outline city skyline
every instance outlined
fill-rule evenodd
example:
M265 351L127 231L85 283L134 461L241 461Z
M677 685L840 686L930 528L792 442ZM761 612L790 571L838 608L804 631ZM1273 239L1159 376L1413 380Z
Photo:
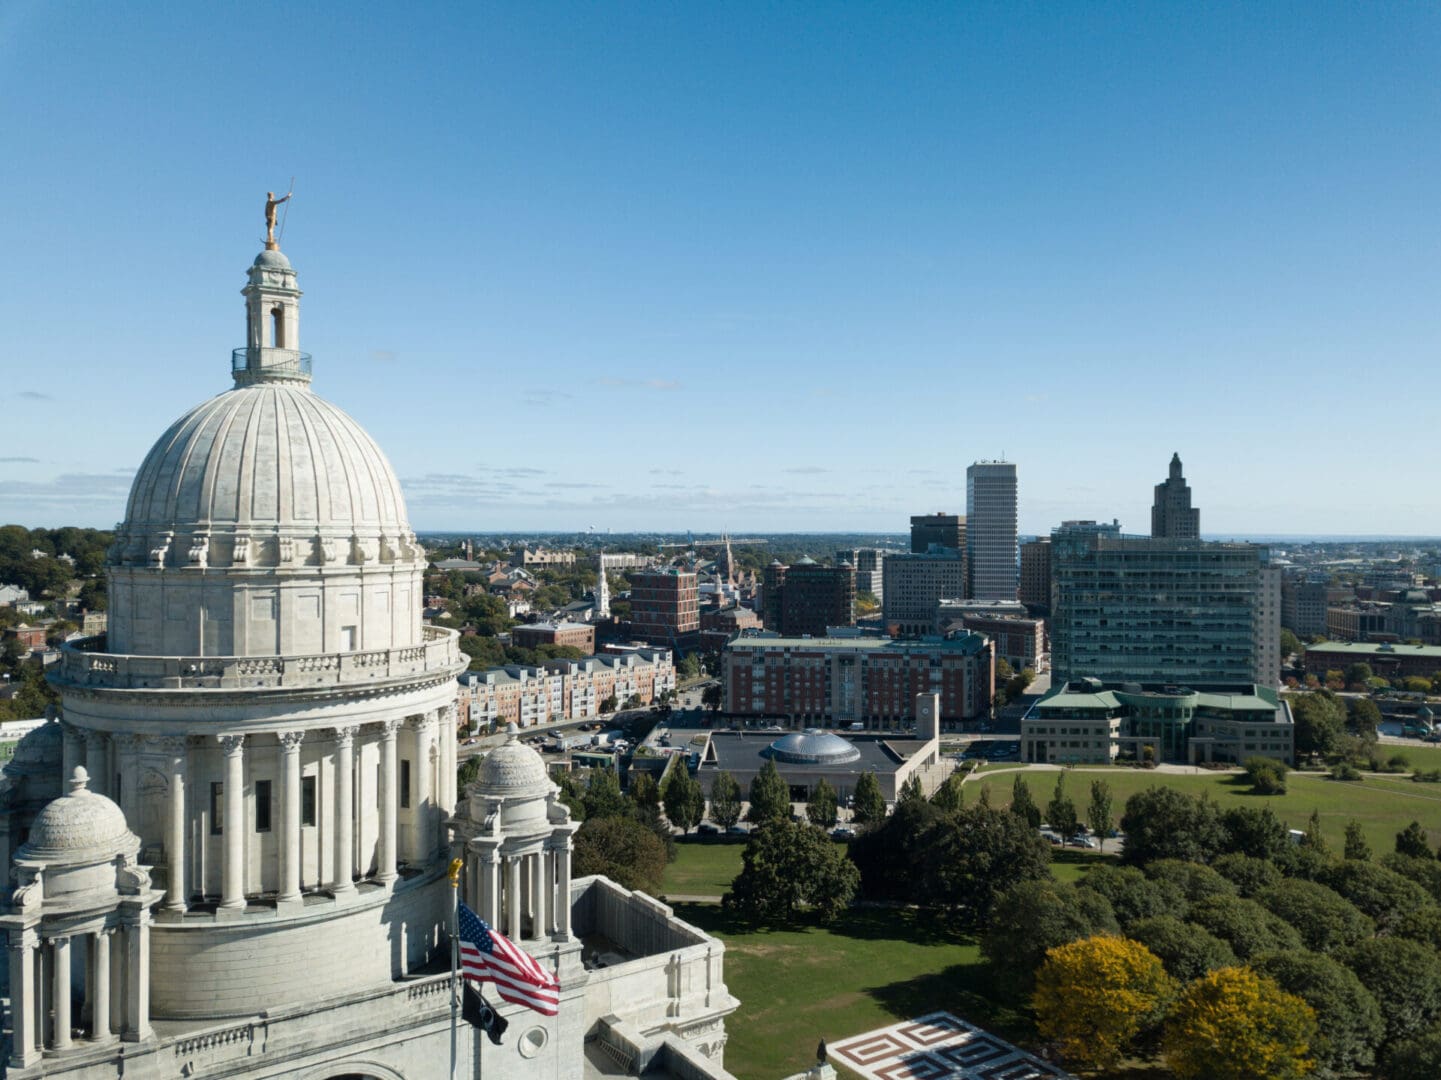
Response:
M10 437L0 449L0 521L113 527L152 430L228 384L227 353L243 340L242 277L260 241L262 196L296 179L282 243L307 295L306 348L315 354L316 386L387 445L420 530L903 531L910 514L963 511L966 463L1005 455L1021 469L1020 533L1043 535L1063 519L1115 519L1140 532L1171 453L1179 451L1211 536L1336 534L1441 535L1441 504L1424 498L1441 404L1405 392L1436 360L1439 226L1427 202L1439 151L1413 136L1441 120L1429 63L1441 41L1441 12L1419 8L1033 9L734 8L725 13L630 7L337 14L280 7L91 11L36 5L11 7L0 22L3 176L16 196L6 234L27 269L0 298L12 364L0 396ZM1383 470L1335 433L1360 420L1366 403L1403 416L1388 427ZM255 65L286 71L283 100L257 101Z

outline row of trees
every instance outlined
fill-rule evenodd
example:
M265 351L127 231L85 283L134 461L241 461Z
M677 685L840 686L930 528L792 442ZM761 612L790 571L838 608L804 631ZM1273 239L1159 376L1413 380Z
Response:
M1414 824L1397 835L1395 851L1374 862L1358 822L1349 823L1342 858L1329 852L1314 815L1302 844L1293 844L1268 807L1219 810L1213 802L1156 787L1130 798L1121 822L1128 836L1122 865L1097 867L1072 886L1037 877L1012 887L1001 899L981 942L1001 992L1018 1002L1032 1001L1040 1029L1073 1064L1103 1069L1121 1053L1157 1045L1178 1077L1211 1077L1341 1075L1367 1070L1392 1080L1441 1075L1441 867L1422 828Z

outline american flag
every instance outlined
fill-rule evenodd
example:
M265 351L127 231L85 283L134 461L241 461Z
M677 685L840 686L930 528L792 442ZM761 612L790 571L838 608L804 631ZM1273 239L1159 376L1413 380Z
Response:
M493 982L500 997L509 1002L522 1005L549 1016L557 1015L559 982L533 958L489 926L464 904L460 902L458 910L459 949L461 970L464 976L478 982L487 980Z

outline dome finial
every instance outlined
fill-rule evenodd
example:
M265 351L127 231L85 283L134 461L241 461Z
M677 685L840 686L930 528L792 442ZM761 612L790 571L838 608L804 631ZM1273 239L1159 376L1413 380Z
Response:
M88 790L89 775L84 766L77 765L68 781L69 789L69 795L77 795Z
M511 721L506 726L507 743L515 743L519 741L519 730L515 722Z

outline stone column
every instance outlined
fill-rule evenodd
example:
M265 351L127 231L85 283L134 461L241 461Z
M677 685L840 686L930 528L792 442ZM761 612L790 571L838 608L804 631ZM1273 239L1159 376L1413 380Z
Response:
M571 854L570 839L568 835L564 841L564 845L556 850L557 864L557 912L556 925L558 937L562 940L569 940L571 935L571 906L570 893L571 871Z
M219 736L219 742L225 756L223 843L222 892L221 908L234 910L245 908L244 832L244 735Z
M452 704L441 709L439 732L442 751L441 766L441 806L445 814L453 814L458 799L456 774L457 768L457 755L456 732L457 708Z
M93 965L89 973L89 990L92 1018L92 1040L97 1041L108 1040L110 1032L110 929L103 929L94 933L92 951Z
M335 800L334 805L334 892L338 895L354 893L355 887L352 879L353 867L353 742L357 727L336 728L334 763Z
M546 937L547 905L546 897L547 889L545 858L544 852L539 850L530 855L532 876L531 898L532 916L532 940L541 941Z
M108 761L108 737L102 732L88 729L84 734L86 753L85 767L89 776L89 790L102 795L110 795L112 787Z
M493 927L498 927L500 923L501 901L501 880L500 876L501 862L495 849L487 847L481 850L480 859L481 886L480 893L483 907L479 909L482 918Z
M52 980L54 1020L54 1048L58 1051L68 1050L71 1045L71 972L70 939L62 936L51 939L54 958L54 968Z
M114 773L119 775L119 789L110 793L130 822L136 822L139 802L139 763L142 747L146 741L144 736L131 734L113 736L112 743L114 750Z
M188 821L186 813L186 789L188 777L188 746L185 737L163 739L162 747L169 760L170 786L167 828L165 842L168 880L165 906L167 910L183 912L187 909L186 866L186 852L188 833Z
M378 850L378 881L388 885L397 879L397 820L398 810L397 755L397 735L398 721L388 720L381 724L379 809L380 823Z
M36 936L33 930L12 931L9 940L9 984L10 988L13 1037L9 1062L13 1067L24 1068L39 1059L39 1049L36 1043L36 1026L35 1017L37 1002L29 990L33 988L35 979L35 954Z
M279 902L299 901L301 894L301 853L302 787L300 749L305 735L300 730L280 733L282 785L280 864L280 881Z
M36 1024L35 1038L37 1047L44 1048L51 1044L52 1034L50 999L51 1001L51 974L53 970L53 954L49 943L42 940L37 943L34 968L35 984L32 1000L35 1004L33 1011Z
M435 850L438 832L435 822L435 794L433 785L434 765L432 758L434 724L430 717L421 716L411 719L415 732L415 762L414 793L416 832L416 857L419 862L429 862Z
M553 936L558 918L558 902L555 877L557 863L556 852L548 841L542 851L543 879L547 916L543 924L542 937Z
M126 960L127 976L125 991L125 1012L126 1020L124 1038L128 1041L142 1041L150 1036L149 1014L148 929L149 914L143 910L137 913L137 921L129 925L126 930L127 956Z
M521 856L506 857L504 870L506 895L505 929L501 932L513 940L521 940Z
M62 757L62 780L67 783L77 766L84 764L85 749L83 736L80 730L70 723L62 723L63 738Z

